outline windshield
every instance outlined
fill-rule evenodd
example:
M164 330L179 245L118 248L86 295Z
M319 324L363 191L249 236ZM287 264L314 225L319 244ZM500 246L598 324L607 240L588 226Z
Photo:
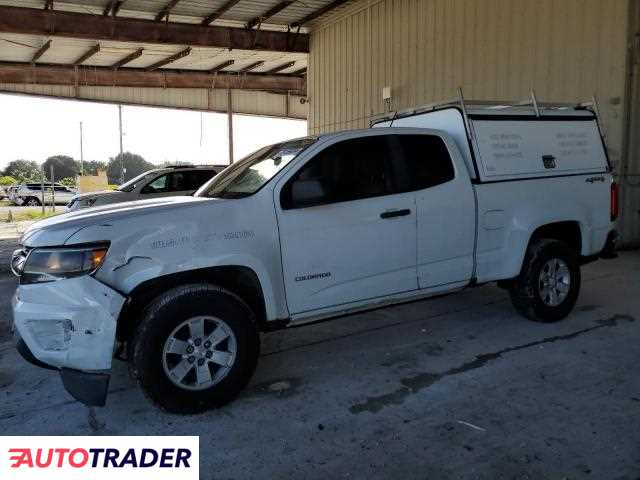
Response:
M194 196L214 198L239 198L251 195L257 191L268 182L283 168L300 153L318 139L314 137L308 137L262 148L249 156L226 169L197 191Z
M155 172L145 172L119 186L116 190L125 192L129 192L133 190L138 183L146 177L151 176L155 174Z

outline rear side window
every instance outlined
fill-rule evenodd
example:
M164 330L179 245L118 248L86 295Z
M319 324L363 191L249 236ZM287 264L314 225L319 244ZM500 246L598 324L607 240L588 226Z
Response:
M282 192L281 200L283 208L288 209L312 206L308 204L301 204L292 193L294 183L311 185L319 192L318 197L313 201L313 205L321 205L351 201L390 194L394 189L390 179L389 165L391 156L387 136L375 136L343 141L330 146L313 158L287 183Z
M394 166L399 191L416 191L436 186L453 180L455 174L451 158L445 143L440 137L432 135L395 135L394 139L401 153L400 162Z

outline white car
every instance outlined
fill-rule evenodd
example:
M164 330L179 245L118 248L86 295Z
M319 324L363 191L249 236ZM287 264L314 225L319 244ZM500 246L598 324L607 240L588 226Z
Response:
M595 115L588 110L547 110L539 117L526 110L470 110L468 116L455 106L417 115L395 117L376 128L298 139L266 147L226 169L191 197L164 198L74 212L37 223L24 234L11 266L21 280L13 301L13 314L19 338L18 349L28 360L60 371L64 385L73 396L88 405L104 405L114 352L127 358L132 374L149 399L170 412L198 412L230 402L248 382L258 362L260 332L294 326L358 311L452 292L493 281L509 289L516 310L529 319L544 322L560 321L572 311L580 290L580 267L584 262L611 256L616 237L617 193ZM391 123L429 128L383 128Z
M25 206L38 206L42 205L43 196L42 183L33 183L19 184L14 192L10 192L10 200L18 205ZM47 206L54 202L58 205L66 205L76 194L76 190L57 183L44 183L44 201Z
M227 166L176 166L150 170L140 175L119 186L116 190L94 192L74 196L68 203L67 208L71 211L91 207L131 201L157 198L162 197L191 195L214 176L223 170Z

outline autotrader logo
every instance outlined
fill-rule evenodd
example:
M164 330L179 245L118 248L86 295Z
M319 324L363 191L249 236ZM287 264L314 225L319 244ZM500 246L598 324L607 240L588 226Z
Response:
M68 480L80 479L127 478L144 478L180 480L199 479L199 437L0 437L2 447L3 457L0 462L0 478L7 479L15 478L20 480L41 479L54 480L59 477Z

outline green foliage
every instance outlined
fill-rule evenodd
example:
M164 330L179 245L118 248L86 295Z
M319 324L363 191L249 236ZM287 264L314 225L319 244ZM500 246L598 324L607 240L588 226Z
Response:
M48 158L43 164L43 168L47 179L51 181L51 168L53 165L55 180L77 176L79 171L79 167L73 158L65 155L57 155Z
M18 183L17 179L11 176L3 176L1 177L0 178L0 186L9 186Z
M102 171L107 170L107 163L98 161L83 161L83 171L84 175L97 175L98 171ZM78 166L78 171L80 171L80 162L77 162Z
M18 159L9 163L3 172L5 176L13 177L19 183L41 180L41 171L39 166L36 162L22 159Z
M107 175L109 184L120 184L122 168L125 168L124 182L156 167L154 165L148 162L142 156L129 152L125 152L122 154L118 154L115 158L111 158L107 167Z
M75 188L76 186L76 177L66 177L58 182L68 187Z

